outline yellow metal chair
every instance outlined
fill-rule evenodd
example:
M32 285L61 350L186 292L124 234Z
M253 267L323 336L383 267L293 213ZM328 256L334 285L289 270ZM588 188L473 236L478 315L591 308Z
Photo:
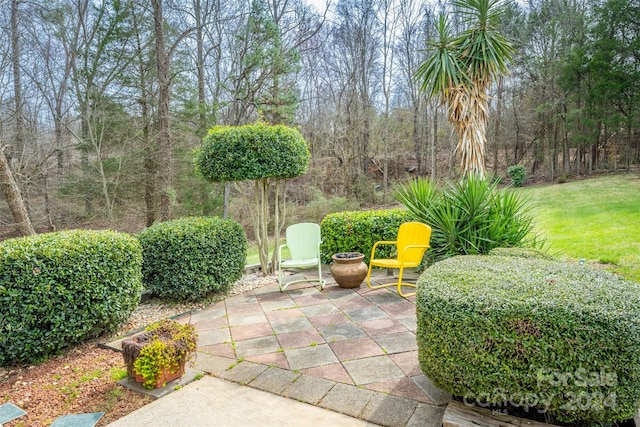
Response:
M321 234L319 225L314 223L297 223L286 228L286 244L280 245L278 252L278 279L280 291L284 291L286 287L294 283L305 282L319 282L322 290L326 283L322 278L320 254ZM291 281L285 284L282 273L282 269L290 268L299 269L307 269L317 266L318 272L318 279L303 279ZM282 250L288 246L291 258L286 260L282 260Z
M423 223L415 222L402 223L399 229L396 241L379 241L375 243L372 249L366 280L367 285L372 289L377 289L396 285L396 282L380 285L371 285L371 272L373 266L390 269L399 269L399 276L397 284L399 294L404 297L415 295L415 292L405 294L402 291L402 286L406 286L415 288L416 284L402 282L404 268L418 267L421 264L424 253L430 247L431 227ZM397 258L375 258L375 254L376 248L380 245L395 245L397 252Z

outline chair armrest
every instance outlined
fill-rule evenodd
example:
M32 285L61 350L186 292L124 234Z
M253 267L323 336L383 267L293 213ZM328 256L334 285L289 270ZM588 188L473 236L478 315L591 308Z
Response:
M414 245L408 245L403 248L402 251L403 252L411 248L422 248L429 249L431 245L427 244L416 244Z
M397 243L397 241L377 241L379 242L375 242L372 248L371 256L370 259L374 259L375 251L376 248L380 245L396 245Z

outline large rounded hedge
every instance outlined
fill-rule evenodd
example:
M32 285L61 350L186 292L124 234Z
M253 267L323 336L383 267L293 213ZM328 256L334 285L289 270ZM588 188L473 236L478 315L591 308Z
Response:
M509 403L547 413L564 422L584 421L596 423L609 423L634 417L640 404L640 285L627 281L607 272L586 267L541 259L509 256L458 256L435 264L419 277L417 294L417 337L421 370L438 386L456 395L487 404Z
M213 182L219 182L249 180L260 180L273 177L283 179L293 178L306 173L310 157L310 153L306 142L298 130L282 125L269 125L265 123L259 123L240 126L216 126L210 129L204 140L201 148L196 151L196 166L205 178Z
M45 234L6 240L0 243L0 365L22 362L33 363L44 359L56 353L65 347L116 329L127 320L139 301L142 289L141 275L142 255L140 244L134 237L119 232L77 230Z
M145 286L154 294L162 298L178 300L194 300L205 296L211 292L226 292L232 284L240 278L245 267L247 244L246 235L243 228L236 222L215 217L189 217L155 224L139 233L138 237L142 245L144 258L143 273Z

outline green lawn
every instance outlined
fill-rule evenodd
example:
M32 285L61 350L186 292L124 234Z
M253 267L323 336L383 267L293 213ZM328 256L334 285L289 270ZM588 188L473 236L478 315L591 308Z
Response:
M250 242L249 246L247 250L247 258L245 264L246 265L260 264L258 249L255 243ZM283 259L287 259L290 257L289 248L284 248L282 253ZM274 243L273 241L270 242L269 261L273 253L273 249ZM280 245L285 244L284 238L280 240Z
M609 176L541 187L520 189L531 201L536 216L535 227L546 238L552 253L557 253L565 257L576 259L585 258L588 263L611 264L610 269L636 282L640 282L640 177L636 174Z

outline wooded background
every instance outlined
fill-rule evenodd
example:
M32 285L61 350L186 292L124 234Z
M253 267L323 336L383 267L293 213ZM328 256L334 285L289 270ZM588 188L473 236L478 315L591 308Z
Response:
M426 41L433 38L438 15L448 14L454 26L462 26L454 8L444 1L402 0L334 0L322 11L301 0L54 0L48 1L0 0L0 142L7 160L0 168L0 182L10 203L0 202L0 237L17 236L7 179L14 178L36 232L73 227L108 227L134 232L151 223L182 215L222 214L224 186L208 183L194 172L193 151L214 124L239 125L261 120L297 126L309 143L312 159L308 174L287 185L290 206L315 205L315 214L338 199L343 207L389 203L392 183L412 175L457 177L457 163L453 153L456 141L446 121L446 110L420 92L413 74L429 53ZM509 165L523 164L532 180L554 182L603 170L634 168L640 157L638 124L640 99L640 0L534 0L511 3L501 29L517 49L509 74L492 87L486 163L488 171L504 176ZM231 217L245 224L244 184L231 186Z

